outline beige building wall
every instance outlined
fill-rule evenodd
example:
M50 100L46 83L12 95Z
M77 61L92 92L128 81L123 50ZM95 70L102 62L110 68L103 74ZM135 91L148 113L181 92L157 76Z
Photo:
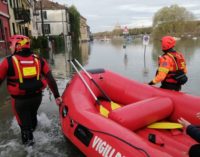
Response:
M69 19L69 15L68 8L64 5L62 5L58 3L51 0L41 0L43 1L38 1L36 4L36 9L39 14L36 19L37 21L37 26L39 35L41 35L43 34L51 36L63 34L67 37L67 41L69 41L70 23ZM42 6L43 15L41 18L41 8ZM44 32L42 32L42 27L43 29Z
M65 17L69 15L67 14L66 16L66 12L67 13L65 9L59 9L57 10L43 10L43 12L46 12L46 16L47 18L42 21L44 21L44 25L47 24L49 24L50 28L50 33L49 31L48 35L59 35L63 33L66 35L68 35L69 30L68 25L68 21L66 22L67 17ZM41 15L39 16L37 16L37 25L39 34L42 35L41 19Z
M17 34L21 34L29 36L30 36L34 35L31 33L36 33L37 31L33 26L34 19L33 14L35 0L9 0L8 2L10 18L10 23L11 35ZM26 16L26 17L24 16L25 14Z
M81 42L88 41L89 41L88 29L87 24L87 19L82 16L80 18L80 35L81 33L80 40Z
M80 44L80 45L82 56L82 61L83 65L87 65L88 64L88 60L90 52L89 42L87 42Z

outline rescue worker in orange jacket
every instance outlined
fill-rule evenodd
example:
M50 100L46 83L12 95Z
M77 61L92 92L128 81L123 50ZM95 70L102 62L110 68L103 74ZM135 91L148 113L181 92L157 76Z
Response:
M18 123L21 129L21 133L22 143L29 146L34 144L34 140L33 133L37 125L37 111L41 103L42 99L42 90L47 86L47 82L54 95L57 105L59 105L62 101L58 91L57 85L53 77L49 66L46 60L32 53L30 49L30 40L28 37L21 35L15 35L10 38L10 45L11 55L7 57L1 62L0 67L0 85L7 78L7 87L8 91L11 96L11 100L14 113Z
M181 90L181 86L185 83L187 82L187 78L186 74L187 72L186 63L184 57L182 53L178 52L173 49L176 43L175 39L173 37L169 36L166 36L162 38L161 42L162 46L162 50L164 53L163 55L159 57L159 67L153 80L148 83L149 85L153 85L158 83L161 82L161 88L169 89L179 91Z

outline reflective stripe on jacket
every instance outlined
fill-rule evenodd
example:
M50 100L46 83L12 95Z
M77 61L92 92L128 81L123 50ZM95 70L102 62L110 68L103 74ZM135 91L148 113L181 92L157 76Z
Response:
M41 68L42 68L40 59L36 56L34 55L26 56L26 57L18 55L14 55L6 59L8 59L8 68L7 83L7 87L10 94L14 96L19 95L27 95L41 92L46 86L47 84L45 80L41 77Z
M157 73L154 79L153 80L154 83L163 82L163 81L171 83L177 83L177 81L173 79L173 77L176 71L179 70L183 70L185 74L187 72L186 63L184 58L182 54L183 53L177 52L169 52L167 53L166 53L160 57L159 58L159 67L157 71Z

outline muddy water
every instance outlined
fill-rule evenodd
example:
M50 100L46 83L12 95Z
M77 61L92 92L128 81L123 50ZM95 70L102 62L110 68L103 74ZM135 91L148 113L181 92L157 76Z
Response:
M44 53L43 55L51 65L53 73L57 81L60 93L62 93L67 83L71 76L73 71L68 62L66 61L70 58L76 58L88 69L99 68L103 68L111 70L127 77L144 83L150 81L154 76L157 66L157 57L162 53L160 50L160 43L151 43L146 47L146 51L144 54L144 47L141 40L137 39L129 42L124 42L123 40L105 41L95 41L92 43L83 43L80 47L76 47L72 50L67 48L64 52ZM38 127L34 134L37 143L31 148L27 148L21 145L19 133L20 131L15 119L12 114L11 105L8 93L6 91L6 86L4 82L0 89L0 156L3 157L67 157L81 157L83 156L70 142L66 141L61 132L58 115L58 109L55 104L53 96L47 88L43 94L43 100L38 113ZM176 49L183 52L187 60L189 81L183 88L183 92L184 92L200 96L200 92L199 88L200 84L200 70L199 66L200 60L200 40L180 40L177 44ZM122 46L126 44L126 49Z

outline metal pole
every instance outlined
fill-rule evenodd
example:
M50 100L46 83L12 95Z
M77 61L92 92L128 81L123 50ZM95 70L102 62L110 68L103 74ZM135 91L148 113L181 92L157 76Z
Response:
M84 84L87 88L92 96L95 100L96 101L98 102L98 99L97 98L87 83L78 70L71 60L70 61L71 65L72 65L81 79Z
M40 0L40 5L41 19L41 25L42 31L42 35L45 36L44 29L44 25L43 12L42 0Z
M145 44L144 51L144 67L146 70L146 46Z
M81 68L85 73L88 77L95 85L100 91L104 96L106 99L107 97L107 100L111 102L111 100L108 96L104 91L97 83L92 77L84 68L76 59L74 59L75 61L79 66L80 68L81 66Z

